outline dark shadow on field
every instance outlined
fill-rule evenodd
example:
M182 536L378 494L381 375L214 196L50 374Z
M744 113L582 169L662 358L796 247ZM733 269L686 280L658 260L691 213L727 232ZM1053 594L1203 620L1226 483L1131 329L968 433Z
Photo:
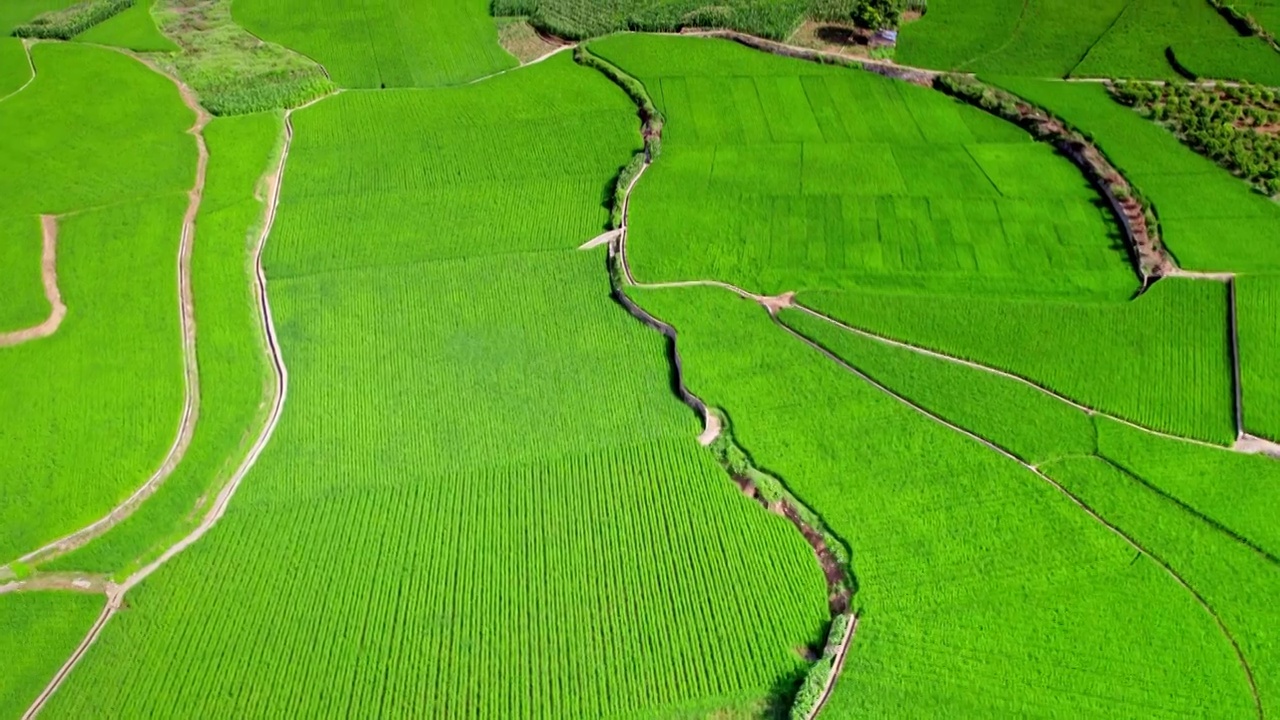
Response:
M808 671L808 667L802 667L780 676L774 682L764 701L759 717L763 720L787 720L799 690L804 681Z
M600 207L612 216L617 188L625 168L625 165L619 165L615 172L607 182L601 187L600 202ZM604 232L612 229L608 220L601 226L600 231Z
M818 39L825 43L837 45L852 46L864 46L868 44L868 38L852 28L832 25L825 25L816 29L815 34Z

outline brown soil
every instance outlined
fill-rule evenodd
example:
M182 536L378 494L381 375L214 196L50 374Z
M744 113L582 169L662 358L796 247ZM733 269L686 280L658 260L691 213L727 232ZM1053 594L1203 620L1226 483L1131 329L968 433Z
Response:
M56 332L65 317L67 309L61 297L57 282L56 261L56 251L58 228L57 217L52 215L41 215L42 237L41 275L45 296L51 308L50 315L38 325L20 330L0 334L0 347L7 347L49 336Z
M851 24L806 21L788 38L788 42L793 45L850 57L863 57L867 55L871 37L870 33Z
M499 41L503 48L519 60L521 64L527 64L569 43L553 36L540 32L526 21L522 20L503 21L498 30Z
M844 585L846 577L845 572L819 532L806 523L792 504L784 500L776 503L776 511L789 519L800 531L816 555L832 594L829 598L830 608L833 615L842 614L848 610L850 597L849 591Z

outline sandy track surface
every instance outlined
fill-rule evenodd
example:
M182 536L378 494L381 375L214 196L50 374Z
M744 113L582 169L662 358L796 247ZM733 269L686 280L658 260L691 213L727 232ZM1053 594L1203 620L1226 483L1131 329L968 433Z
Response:
M184 550L202 538L223 516L245 477L255 464L271 438L278 423L286 398L288 386L288 373L280 351L267 291L267 282L262 265L262 255L277 214L283 176L293 136L291 117L294 112L304 109L331 96L327 95L285 112L285 139L278 163L266 183L267 204L263 225L254 254L255 290L267 343L267 349L276 379L276 389L266 423L248 454L218 495L198 526L153 561L132 574L121 585L105 587L107 602L102 612L80 644L24 714L23 720L34 718L99 636L104 627L122 606L126 593Z
M199 377L196 350L196 329L191 281L191 260L196 234L196 221L203 195L207 173L208 153L203 130L212 118L198 103L194 92L177 78L167 74L150 62L131 53L121 51L175 83L184 102L196 114L196 121L188 131L197 143L197 168L192 188L188 192L189 202L183 218L179 247L178 264L179 311L182 342L184 379L184 401L177 434L159 468L132 494L103 517L87 526L22 556L18 561L29 564L45 562L79 548L108 531L129 516L170 477L183 458L193 438L199 411Z
M58 229L58 216L48 215L41 215L42 237L41 275L45 296L51 307L50 315L38 325L32 327L10 332L0 333L0 347L9 347L32 340L48 337L56 332L65 317L67 309L63 302L57 282L56 252Z

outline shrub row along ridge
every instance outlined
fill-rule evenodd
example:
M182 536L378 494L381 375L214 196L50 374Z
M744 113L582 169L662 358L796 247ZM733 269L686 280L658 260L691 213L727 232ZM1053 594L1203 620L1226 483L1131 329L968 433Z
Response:
M1144 290L1153 282L1173 272L1177 266L1159 238L1158 219L1154 208L1104 155L1089 137L1048 112L1006 91L995 88L973 77L956 74L943 74L936 77L935 88L1024 128L1039 140L1052 143L1058 151L1077 165L1106 199L1124 234L1127 248Z
M133 6L136 0L85 0L65 9L50 11L42 14L28 22L15 27L12 32L13 37L68 40L96 25Z

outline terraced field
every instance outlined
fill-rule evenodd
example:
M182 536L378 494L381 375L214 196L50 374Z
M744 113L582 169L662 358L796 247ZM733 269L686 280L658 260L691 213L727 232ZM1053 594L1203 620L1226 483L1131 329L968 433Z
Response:
M1207 0L882 3L878 0L609 1L89 0L14 0L0 13L0 458L0 717L852 718L877 717L1264 718L1280 711L1280 645L1276 644L1280 501L1280 253L1273 132L1280 72L1265 1L1222 9ZM895 48L868 18L882 9L902 33Z

